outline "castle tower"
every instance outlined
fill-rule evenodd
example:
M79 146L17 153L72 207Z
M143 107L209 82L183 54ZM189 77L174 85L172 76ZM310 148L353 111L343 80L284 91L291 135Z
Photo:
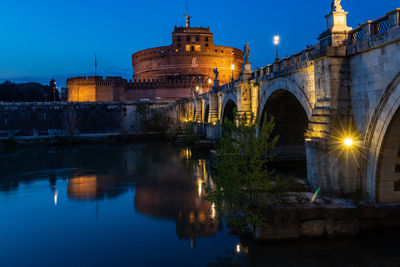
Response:
M230 82L232 78L238 79L242 70L243 58L243 53L241 50L225 46L218 46L213 43L213 33L210 32L210 28L196 27L191 26L190 16L185 15L186 23L186 27L179 27L175 26L172 36L172 44L168 46L153 48L137 52L132 55L133 77L135 82L151 81L155 80L166 81L184 81L193 80L192 85L187 88L176 90L172 87L167 90L158 90L156 96L163 98L174 98L189 97L191 88L196 88L200 83L210 85L205 91L204 89L208 86L203 86L203 92L207 92L213 85L208 81L212 81L214 76L213 69L218 68L220 75L220 80L221 84Z

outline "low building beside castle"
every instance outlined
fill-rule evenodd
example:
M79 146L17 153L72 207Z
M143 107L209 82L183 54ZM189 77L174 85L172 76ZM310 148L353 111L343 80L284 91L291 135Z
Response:
M173 101L185 97L189 97L194 93L205 93L211 89L214 77L213 69L217 68L219 73L219 81L226 84L233 79L238 79L242 70L243 54L242 50L224 46L216 46L213 42L213 35L208 28L190 26L190 17L186 16L187 22L185 27L175 27L172 37L172 45L144 50L132 54L133 80L128 81L120 77L99 77L97 76L68 78L67 83L69 102L121 101L135 101L141 99Z

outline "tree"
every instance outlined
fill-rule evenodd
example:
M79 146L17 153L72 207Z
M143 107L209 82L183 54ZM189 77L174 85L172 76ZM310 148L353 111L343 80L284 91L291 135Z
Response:
M268 170L268 165L273 159L271 152L278 140L278 136L272 137L271 135L275 125L272 118L260 127L253 114L249 118L246 114L240 115L235 114L235 118L233 122L229 121L225 121L223 127L224 128L223 135L217 147L216 158L216 162L213 167L215 171L214 179L216 187L209 188L208 200L216 204L219 214L223 214L228 221L229 225L242 232L249 233L254 236L263 219L263 210L276 199L276 190L279 185L279 179L275 174L273 170Z

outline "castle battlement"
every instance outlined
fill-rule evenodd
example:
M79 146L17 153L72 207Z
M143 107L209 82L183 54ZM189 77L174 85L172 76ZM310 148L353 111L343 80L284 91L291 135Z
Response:
M210 29L208 26L207 28L203 27L186 27L180 26L182 27L175 26L174 31L174 33L197 33L210 34Z

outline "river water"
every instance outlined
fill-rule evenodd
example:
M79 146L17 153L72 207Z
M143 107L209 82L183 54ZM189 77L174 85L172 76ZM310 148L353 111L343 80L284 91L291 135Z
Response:
M374 233L347 240L282 242L254 244L228 234L229 230L218 220L214 205L204 200L205 187L213 184L206 155L197 154L186 148L176 147L163 143L145 143L121 146L117 145L98 145L51 149L35 149L11 152L0 156L0 266L185 266L230 265L234 264L268 266L399 266L400 260L400 234L394 232L386 233Z

